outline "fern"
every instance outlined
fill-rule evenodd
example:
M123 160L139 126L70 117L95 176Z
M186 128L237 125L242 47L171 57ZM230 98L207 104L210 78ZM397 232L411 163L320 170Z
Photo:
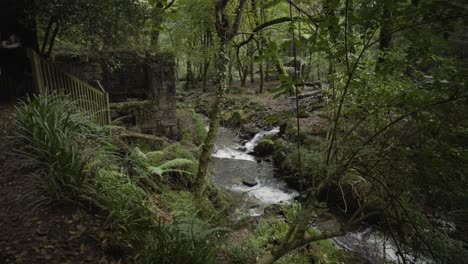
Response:
M153 174L155 174L161 177L165 174L172 173L186 174L190 175L192 174L188 171L181 169L175 169L179 167L190 166L194 164L193 162L187 159L174 159L169 161L168 161L161 165L157 166L148 166L148 170Z

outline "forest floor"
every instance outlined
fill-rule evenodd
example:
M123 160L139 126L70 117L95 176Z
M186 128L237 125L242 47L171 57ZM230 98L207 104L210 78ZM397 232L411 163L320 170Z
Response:
M42 206L34 208L34 203L39 198L35 193L32 179L35 175L34 167L17 156L8 154L12 151L9 137L14 111L14 103L0 103L0 228L0 263L113 263L111 259L104 254L105 241L103 241L104 231L102 225L96 217L92 216L77 208L65 205L61 206L47 207Z
M262 106L263 110L251 116L244 125L244 129L248 131L248 127L256 127L256 129L263 129L267 126L265 117L271 114L283 114L289 116L295 116L296 104L294 96L283 96L275 97L271 90L281 85L281 81L275 81L269 81L265 82L265 87L263 93L257 93L259 85L258 81L246 83L246 87L240 87L240 82L236 81L231 84L231 88L228 89L227 96L228 101L233 98L237 101L241 102L240 105L235 105L233 110L247 110L252 107L249 103L250 101ZM217 86L211 84L207 86L207 92L202 92L202 89L184 90L180 89L179 91L181 94L180 102L188 103L193 102L206 106L210 108L216 97ZM314 135L322 133L327 124L327 120L323 117L319 107L309 112L309 116L303 116L299 119L302 132L310 133ZM300 110L310 110L310 106L307 101L301 99ZM296 123L293 118L290 126ZM207 104L202 100L207 100ZM195 109L197 112L201 109ZM253 111L254 109L249 109Z

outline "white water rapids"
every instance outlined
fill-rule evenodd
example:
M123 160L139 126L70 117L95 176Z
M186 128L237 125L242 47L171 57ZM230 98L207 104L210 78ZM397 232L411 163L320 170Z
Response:
M257 216L263 214L264 209L269 205L283 202L289 204L299 195L296 190L288 188L286 183L274 178L274 166L269 162L264 161L259 163L254 156L250 154L261 139L268 135L274 135L279 132L279 128L275 126L272 130L262 131L243 146L235 141L236 135L234 131L228 128L220 127L211 164L210 169L214 182L220 186L229 190L241 196L235 217ZM242 183L243 180L256 181L257 185L253 187L248 187Z

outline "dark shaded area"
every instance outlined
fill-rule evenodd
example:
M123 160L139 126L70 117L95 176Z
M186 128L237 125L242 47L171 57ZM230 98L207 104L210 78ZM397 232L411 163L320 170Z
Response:
M112 259L103 253L108 246L104 241L104 227L102 221L77 208L65 206L57 206L51 207L44 206L33 209L33 204L38 198L35 194L34 178L37 172L35 168L17 156L6 154L13 148L8 138L13 121L14 103L2 103L0 107L0 166L1 170L0 175L0 226L0 263L33 263L37 264L64 263L98 263L112 263Z
M32 10L33 1L21 0L0 0L0 41L7 40L11 34L17 35L21 40L23 48L9 49L0 48L0 66L2 73L0 76L0 100L5 101L24 96L28 93L32 92L32 87L29 63L26 54L26 48L37 49L37 37L34 23L33 14L27 10Z

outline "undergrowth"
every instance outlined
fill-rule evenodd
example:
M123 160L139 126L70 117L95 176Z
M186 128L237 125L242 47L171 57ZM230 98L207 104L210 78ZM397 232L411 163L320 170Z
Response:
M198 217L198 210L188 211L183 215L166 216L153 200L155 193L175 187L181 189L187 188L192 180L191 175L196 171L197 165L193 160L195 153L176 145L161 151L145 153L138 148L122 156L113 143L113 138L105 129L94 124L89 116L80 113L74 102L63 96L39 96L29 99L18 107L13 137L17 150L14 154L20 155L36 165L38 172L35 181L37 191L42 197L37 205L64 201L86 208L96 215L105 219L105 224L109 232L108 236L110 252L119 252L118 256L134 263L215 263L218 240L224 229L215 227ZM193 206L203 209L213 207L207 198L203 203L193 202ZM167 203L174 208L184 206ZM192 196L186 191L187 198Z
M39 169L34 182L42 198L37 203L48 203L52 201L77 201L87 179L86 167L91 158L92 148L82 149L77 142L86 142L90 133L88 116L75 111L76 107L73 102L62 97L56 96L49 97L36 97L28 100L19 106L16 113L13 134L13 140L17 149L13 152L32 162Z

